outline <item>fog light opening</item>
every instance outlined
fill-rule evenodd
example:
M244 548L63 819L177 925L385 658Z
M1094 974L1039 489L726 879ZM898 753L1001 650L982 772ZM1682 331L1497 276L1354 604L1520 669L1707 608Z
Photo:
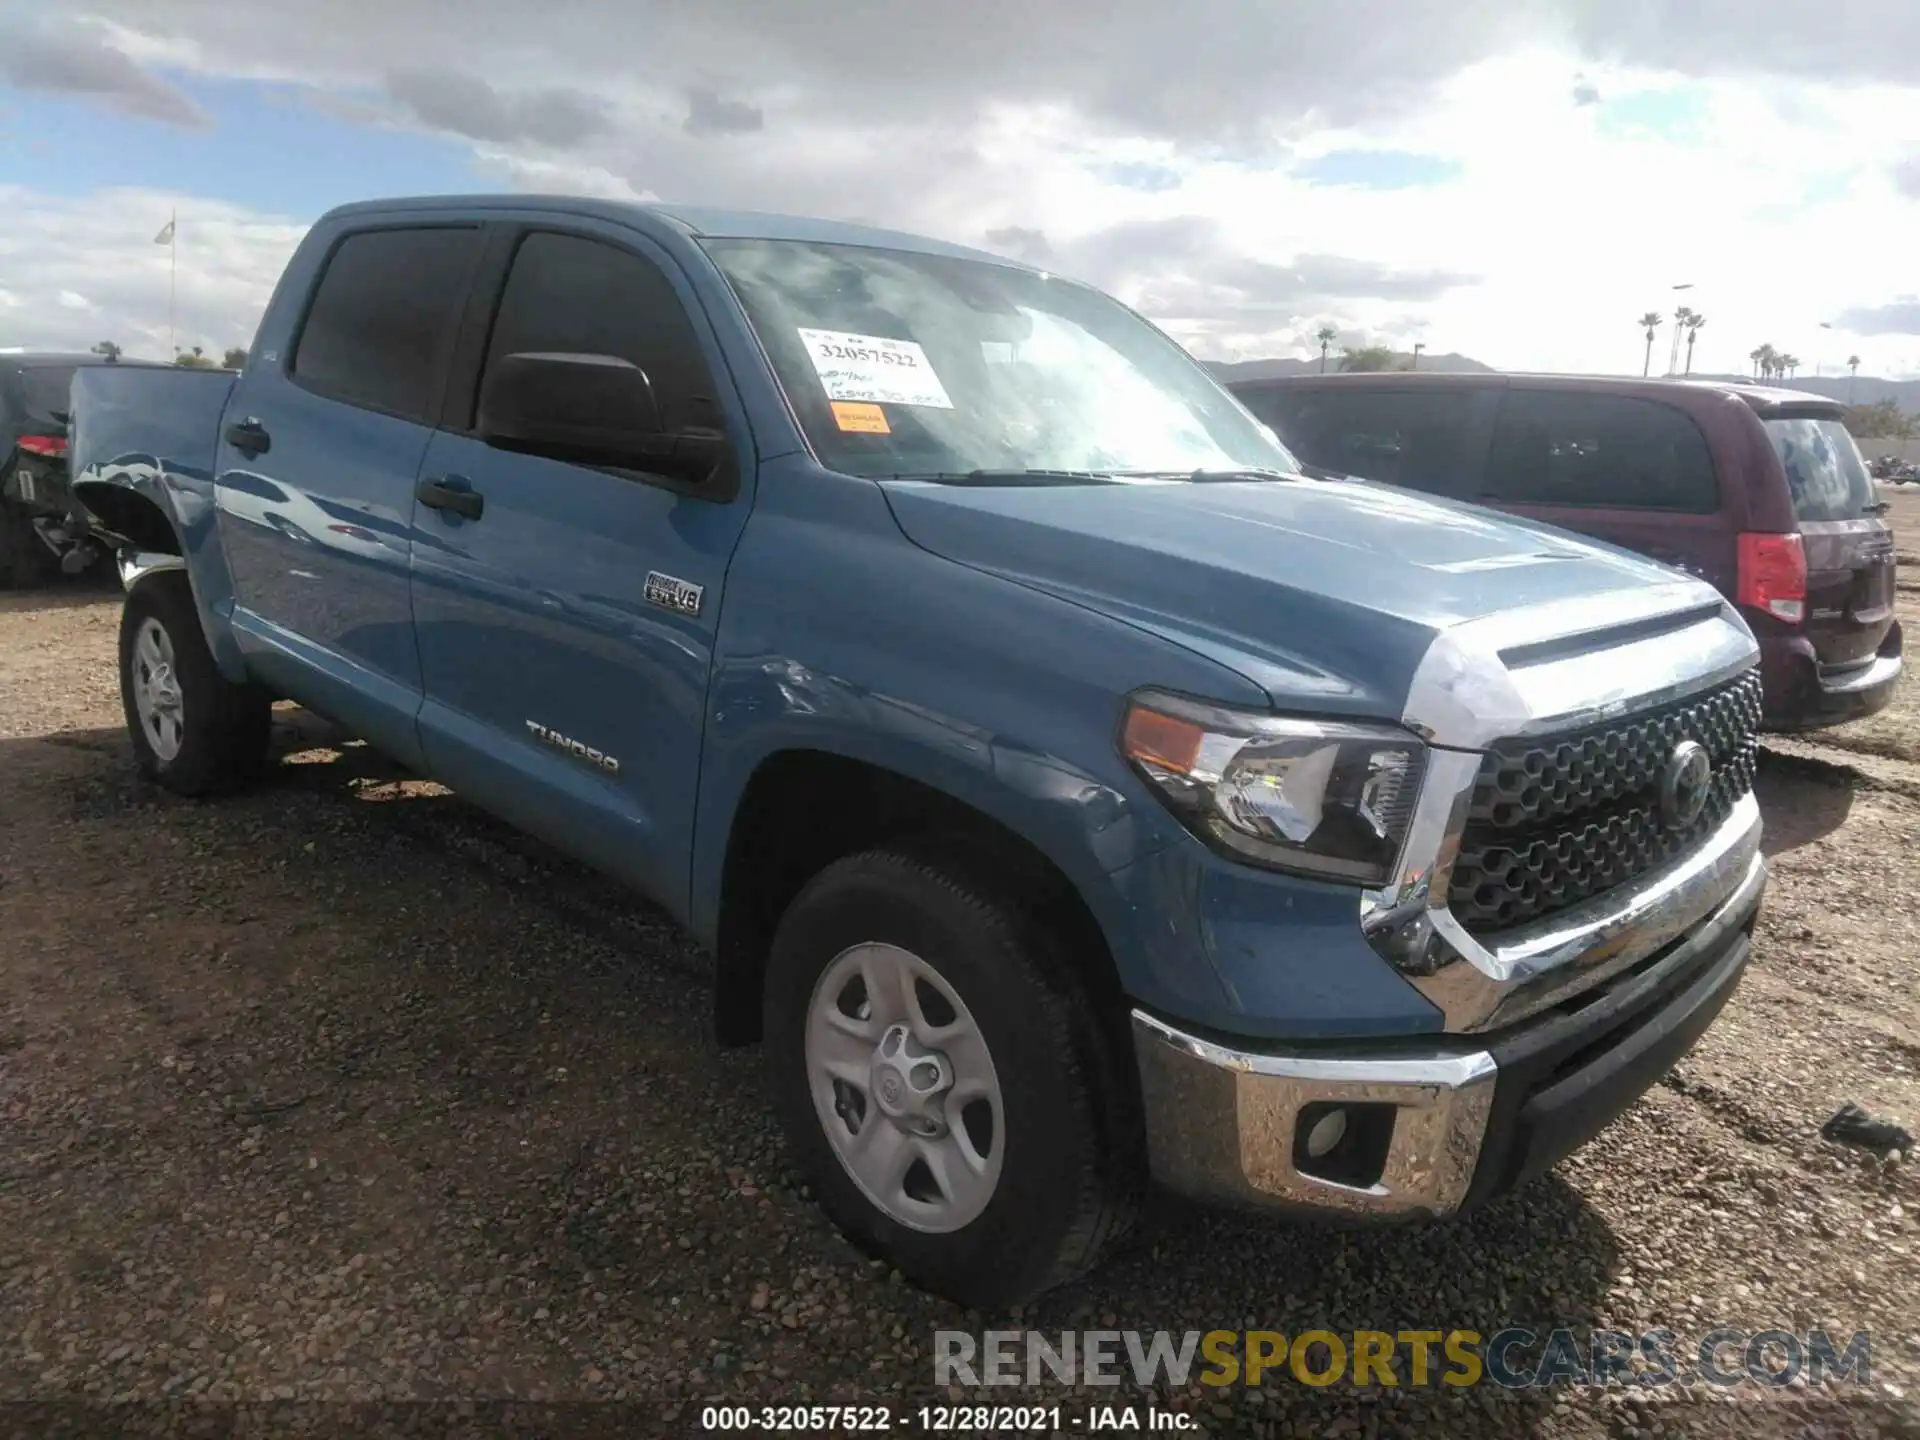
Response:
M1343 1186L1369 1188L1382 1182L1395 1124L1396 1108L1390 1103L1319 1101L1302 1106L1295 1118L1292 1156L1294 1168L1303 1175Z
M1307 1134L1305 1147L1307 1155L1314 1159L1322 1159L1337 1146L1347 1131L1347 1113L1343 1108L1329 1111L1313 1123Z

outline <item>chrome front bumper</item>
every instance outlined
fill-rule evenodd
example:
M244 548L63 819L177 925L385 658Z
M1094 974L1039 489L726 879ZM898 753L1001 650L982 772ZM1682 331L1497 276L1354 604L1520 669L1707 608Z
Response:
M1284 1054L1244 1050L1187 1033L1137 1009L1132 1020L1153 1174L1171 1189L1204 1199L1353 1217L1444 1216L1458 1209L1474 1182L1501 1073L1496 1053L1514 1033L1484 1038L1458 1034L1427 1037L1424 1049L1371 1047ZM1745 832L1716 838L1718 853L1700 852L1642 889L1644 908L1613 932L1615 952L1643 960L1666 948L1656 965L1680 969L1731 944L1752 921L1764 890L1766 864L1757 847L1757 806L1750 818L1753 847L1741 843ZM1379 1175L1368 1184L1341 1183L1314 1172L1299 1135L1302 1110L1329 1105L1393 1107ZM1545 993L1527 984L1517 965L1504 983L1523 988L1530 1001ZM1688 926L1678 931L1660 921L1692 911ZM1590 987L1600 985L1589 967L1581 972Z

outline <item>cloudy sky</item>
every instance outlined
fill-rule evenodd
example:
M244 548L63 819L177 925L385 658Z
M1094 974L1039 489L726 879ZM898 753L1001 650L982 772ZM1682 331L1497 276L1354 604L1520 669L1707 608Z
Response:
M1866 374L1920 376L1920 4L1904 0L1187 0L920 3L916 0L512 0L85 0L0 3L0 345L80 347L111 337L136 354L166 354L169 263L153 235L178 212L178 339L216 351L247 342L284 259L311 219L335 203L380 194L521 189L736 205L878 221L1044 262L1119 292L1208 359L1307 353L1322 322L1348 337L1462 352L1501 367L1639 372L1638 314L1684 301L1706 314L1695 369L1747 369L1746 352L1765 340L1831 375L1856 353Z

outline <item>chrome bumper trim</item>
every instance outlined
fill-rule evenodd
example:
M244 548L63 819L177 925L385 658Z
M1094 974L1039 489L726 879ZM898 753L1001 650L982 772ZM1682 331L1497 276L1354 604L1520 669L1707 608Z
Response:
M1137 1009L1132 1018L1152 1173L1169 1188L1203 1199L1359 1217L1409 1215L1444 1216L1459 1208L1472 1182L1492 1104L1497 1068L1489 1053L1475 1049L1417 1057L1368 1057L1363 1054L1276 1055L1237 1050L1191 1035ZM1302 1107L1317 1102L1390 1104L1397 1107L1384 1172L1376 1184L1360 1188L1304 1172L1295 1163L1295 1121Z
M1667 865L1536 924L1507 932L1492 946L1482 945L1444 906L1445 874L1432 885L1421 884L1395 907L1378 891L1363 897L1362 925L1370 940L1442 1014L1448 1032L1473 1032L1513 1023L1641 961L1697 926L1744 918L1764 890L1767 867L1760 850L1762 823L1758 799L1749 791L1705 843Z
M129 590L142 579L151 574L172 570L184 570L187 564L183 556L122 548L116 555L116 563L123 590Z
M1839 678L1829 681L1824 674L1819 677L1819 688L1824 696L1845 696L1875 689L1898 679L1903 669L1902 655L1877 655L1869 664L1845 671Z
M1702 581L1676 581L1606 596L1606 606L1578 600L1491 615L1444 630L1435 638L1413 681L1402 719L1432 743L1421 793L1393 879L1360 895L1360 922L1370 944L1442 1012L1448 1032L1474 1032L1515 1021L1656 951L1746 889L1764 885L1758 802L1749 793L1706 842L1658 870L1484 946L1459 923L1448 907L1448 889L1486 746L1497 738L1552 734L1650 709L1722 684L1755 666L1759 648L1739 614Z

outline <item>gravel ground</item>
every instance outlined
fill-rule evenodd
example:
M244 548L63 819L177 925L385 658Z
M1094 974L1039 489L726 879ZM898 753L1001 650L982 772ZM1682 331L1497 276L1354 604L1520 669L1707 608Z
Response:
M280 1402L279 1427L455 1411L342 1409L339 1401L635 1402L546 1412L549 1431L693 1432L702 1402L891 1404L897 1412L954 1398L1147 1405L1190 1411L1207 1434L1920 1434L1920 1195L1912 1170L1824 1143L1817 1127L1844 1100L1920 1129L1920 1003L1912 973L1920 913L1920 686L1910 679L1894 711L1829 735L1770 744L1761 781L1776 871L1749 978L1702 1045L1624 1120L1545 1179L1459 1224L1354 1234L1203 1212L1167 1200L1102 1271L1013 1317L973 1316L921 1293L846 1246L797 1189L758 1087L758 1055L713 1046L703 957L652 908L288 710L277 730L287 762L261 792L208 805L178 801L133 780L114 684L115 595L74 589L0 599L0 1401L0 1433L98 1430L162 1417L159 1402ZM932 1384L932 1332L945 1329L1548 1329L1557 1324L1699 1336L1716 1325L1872 1331L1872 1384L1820 1393L1706 1390L1312 1390L1287 1380L1254 1389L948 1392ZM1906 575L1920 576L1920 497L1894 492ZM1900 593L1908 627L1920 626L1920 583Z

